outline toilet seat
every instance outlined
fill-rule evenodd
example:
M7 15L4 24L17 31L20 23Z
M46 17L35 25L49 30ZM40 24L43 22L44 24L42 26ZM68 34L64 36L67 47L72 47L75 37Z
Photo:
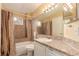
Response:
M32 56L34 51L34 44L30 44L26 46L27 56Z

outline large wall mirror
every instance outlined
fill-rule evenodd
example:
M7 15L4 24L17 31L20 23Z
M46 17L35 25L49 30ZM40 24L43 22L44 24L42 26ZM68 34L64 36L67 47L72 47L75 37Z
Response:
M79 18L77 14L78 12L78 4L74 3L69 3L71 4L64 4L64 37L69 38L67 39L71 39L78 42L79 40Z
M77 16L76 12L77 14L76 9L76 4L75 3L72 3L68 4L64 4L63 6L64 10L64 14L63 15L65 24L68 24L76 21L77 19L76 20Z
M52 35L52 21L45 21L41 20L37 20L35 21L37 33L41 35Z
M47 4L51 7L49 8L42 13L45 13L36 18L35 23L36 23L35 27L36 25L36 30L38 34L49 35L53 36L51 35L59 36L63 36L64 34L64 25L63 21L64 23L63 18L63 4L62 3L58 3L54 4Z

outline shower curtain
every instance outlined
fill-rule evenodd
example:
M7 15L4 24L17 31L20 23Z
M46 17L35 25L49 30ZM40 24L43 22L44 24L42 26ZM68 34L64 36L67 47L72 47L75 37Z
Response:
M34 39L33 34L32 24L32 20L26 20L26 24L27 32L27 36L28 40L33 41L33 37Z
M13 32L14 25L13 27L13 19L12 21L13 17L12 19L13 15L13 14L7 11L3 10L1 10L1 55L4 56L11 56L15 55L15 44L13 34L14 30Z

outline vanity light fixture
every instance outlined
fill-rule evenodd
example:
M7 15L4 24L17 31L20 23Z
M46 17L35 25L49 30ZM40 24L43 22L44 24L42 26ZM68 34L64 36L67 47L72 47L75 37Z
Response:
M48 12L48 8L46 8L45 10L46 14Z
M49 8L52 6L49 4L48 7Z
M71 4L66 4L68 5L71 10L73 7Z
M54 8L55 7L50 8L53 10Z
M44 10L43 8L43 13L46 13L52 10L58 6L57 4L53 3L51 4L49 4Z
M47 9L48 12L52 11L54 8L55 7L49 7L51 8Z
M67 9L68 8L64 7L64 10L67 11Z
M51 7L47 10L50 11L52 10L52 7Z
M55 5L55 7L56 9L58 5Z
M43 9L42 13L46 13L47 11L46 12L47 8L47 7Z
M55 3L51 3L51 5L55 5Z
M64 4L64 7L63 7L65 11L67 11L73 8L72 4L70 3Z
M71 3L66 3L66 4L71 10L73 7Z
M37 21L37 26L40 27L41 26L41 22L39 21Z
M43 9L42 12L43 13L46 11Z
M17 21L17 18L15 17L12 19L15 21Z

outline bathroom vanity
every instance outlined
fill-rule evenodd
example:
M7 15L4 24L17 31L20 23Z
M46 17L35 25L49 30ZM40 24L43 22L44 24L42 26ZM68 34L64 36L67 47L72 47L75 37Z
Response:
M79 50L77 45L75 46L74 42L72 46L71 41L69 44L68 42L63 40L64 39L59 40L61 39L47 39L47 37L45 42L45 38L38 38L40 39L35 39L34 44L35 45L34 50L34 56L75 56L79 55Z
M34 54L36 56L67 56L67 54L65 54L57 50L44 45L37 42L35 42L35 46L34 51L35 49Z
M55 9L53 10L56 12L49 11L51 12L44 15L45 14L43 14L36 19L37 20L39 21L36 21L36 24L41 26L36 26L35 29L36 27L35 31L37 32L37 36L40 35L41 35L41 36L34 39L35 46L34 49L34 55L37 56L78 56L79 54L79 41L78 43L79 36L76 34L78 34L78 30L75 29L79 27L75 22L77 22L79 24L76 13L76 4L72 4L74 3L70 4L73 6L73 9L68 9L66 12L63 8L63 7L62 3L61 5L57 5L59 6ZM47 39L47 36L51 36L52 37L56 36L56 38L52 39L54 38L50 38L48 37ZM67 6L67 4L64 4L64 6ZM45 36L42 36L43 35Z

